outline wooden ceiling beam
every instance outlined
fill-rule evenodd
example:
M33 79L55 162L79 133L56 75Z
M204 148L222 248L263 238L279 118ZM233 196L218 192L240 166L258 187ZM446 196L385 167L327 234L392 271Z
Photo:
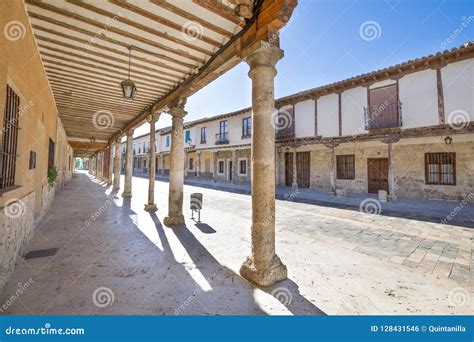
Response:
M126 65L125 70L128 70L128 54L126 60L102 53L96 52L90 49L85 50L84 48L69 44L45 37L37 34L36 37L39 41L50 43L78 51L86 51L86 53L120 63ZM173 84L180 81L183 78L176 75L163 77L164 74L161 70L152 68L145 65L139 64L131 61L130 65L137 68L147 70L154 73L154 77L159 80L167 81ZM132 59L137 59L134 55ZM60 50L63 53L68 52Z
M57 80L59 80L73 83L73 85L82 85L87 87L90 85L95 85L96 89L113 91L111 93L117 95L123 93L119 83L115 83L95 82L87 78L82 78L75 76L67 74L54 72L55 71L50 71L47 73ZM146 89L139 88L136 95L134 99L147 101L155 99L160 96L162 96L163 92L158 90L154 92ZM122 96L118 96L119 99Z
M138 14L151 20L157 23L169 27L182 35L186 28L178 24L163 17L154 14L139 7L127 2L123 0L109 0L110 3L134 13ZM208 37L206 37L203 32L202 34L195 36L196 39L213 46L218 49L222 44L222 43Z
M96 76L94 79L94 76L90 74L78 72L75 70L69 70L52 66L54 65L45 64L45 69L47 72L55 72L62 75L69 75L75 77L81 77L89 81L98 80L106 82L109 84L118 85L123 79L111 77L107 78ZM159 88L154 88L147 86L140 82L137 86L140 90L140 91L144 90L148 90L154 94L164 94L164 91Z
M61 69L59 70L68 71L81 71L86 73L90 73L103 76L114 79L118 81L119 84L124 78L119 75L115 76L115 74L101 72L96 69L92 70L86 68L82 68L76 65L71 65L48 59L49 58L43 58L43 61L46 67L50 67L54 68L59 69L58 66L66 69ZM147 86L152 89L156 89L169 90L169 88L166 88L141 80L141 78L138 79L134 78L141 87L142 85ZM55 56L52 58L60 58ZM84 63L80 65L85 66ZM91 65L90 68L94 68Z
M28 11L29 17L58 26L69 30L89 36L95 40L100 40L119 46L123 48L128 49L129 45L127 41L122 41L111 38L104 35L97 35L96 32L86 30L82 28L77 27L61 21L53 19L43 15ZM147 50L134 46L134 49L143 53L151 56L158 59L162 60L191 69L195 69L196 65L192 64L170 57L166 55Z
M162 0L150 0L150 2L179 16L189 21L195 22L206 28L215 32L223 36L228 38L232 37L233 33L222 28L207 21L180 8Z
M111 89L103 87L98 87L91 85L85 84L78 81L74 82L59 78L53 75L49 76L50 83L61 86L66 84L68 89L72 89L78 91L82 91L86 90L86 94L98 96L99 98L103 98L108 96L112 97L115 93L108 93L108 91L116 91ZM134 99L134 103L145 105L149 104L149 100L150 101L154 100L152 96L148 97L141 95L135 95ZM121 100L125 101L121 95L121 91L119 87L115 96L119 101ZM82 85L83 87L79 87ZM73 94L74 97L74 91Z
M104 106L106 109L124 116L128 116L131 120L139 110L135 109L124 109L115 107L108 103L95 104L95 102L87 102L81 99L74 100L76 101L67 100L61 97L56 97L55 100L57 100L58 105L58 109L64 110L91 111L97 111L97 108L100 108L100 106Z
M107 30L116 34L154 47L161 50L166 51L180 57L183 57L189 60L200 63L204 63L206 61L201 58L184 51L153 41L114 27L108 25ZM76 20L96 27L102 30L104 28L104 24L77 14L77 13L70 12L54 6L41 2L38 0L25 0L26 4L46 10L66 17L72 20ZM115 15L111 15L107 18L113 18Z
M33 24L32 26L35 30L44 32L63 38L76 42L83 44L82 49L84 49L84 46L90 46L100 50L109 52L129 58L128 57L128 52L126 52L93 42L89 40L82 39L76 36L72 36L67 34L49 29L45 27ZM147 58L142 57L135 54L133 57L134 60L138 60L161 68L163 68L158 70L161 74L180 79L190 75L186 70L168 65L165 63ZM180 75L175 74L168 72L169 70L173 71L180 74ZM38 38L42 37L37 34L34 35ZM137 49L137 51L143 52L142 51Z
M110 89L114 91L119 87L119 83L111 82L103 82L89 78L85 77L81 77L76 75L72 75L67 73L48 70L46 74L53 76L57 79L65 80L84 85L91 84L97 85L102 87L105 89ZM141 95L148 95L155 98L163 94L163 92L157 91L152 91L140 87L139 91ZM121 87L117 89L121 91Z
M39 43L38 46L41 48L58 53L77 58L82 60L86 60L99 65L103 65L109 67L121 70L128 76L129 69L126 67L112 63L107 62L71 52L71 51L54 48L50 46ZM153 74L148 73L140 70L131 69L131 78L134 78L137 74L145 76L154 79L161 79L161 81L155 81L157 85L161 85L167 87L173 87L178 81L166 80ZM70 61L70 59L67 60Z
M205 55L211 56L213 53L211 50L205 49L191 43L183 39L177 38L164 32L154 29L147 25L141 24L129 19L122 15L118 21L123 24L130 26L150 34L186 48ZM116 14L93 5L92 2L87 2L80 0L64 0L67 2L74 5L100 15L109 18L113 18ZM192 54L185 51L180 52L191 59L197 57ZM129 33L118 29L109 25L107 29L109 31L116 30L117 32L122 32ZM72 13L75 20L78 14ZM95 20L89 19L91 21Z
M218 2L211 0L191 0L196 4L216 14L229 21L242 27L244 27L245 23L233 10L226 6Z

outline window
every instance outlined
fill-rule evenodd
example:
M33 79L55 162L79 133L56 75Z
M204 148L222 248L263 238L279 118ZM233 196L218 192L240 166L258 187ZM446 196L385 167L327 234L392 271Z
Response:
M20 97L7 85L6 101L3 126L3 148L0 152L1 154L0 163L0 188L6 188L14 185L15 179L15 174L18 133L19 128L18 123L19 117Z
M54 167L55 149L55 144L51 138L49 140L48 160L48 170Z
M193 158L189 158L189 170L193 170L193 167L194 163Z
M456 183L455 153L425 153L425 180L426 184L441 185L455 185Z
M166 136L166 147L169 147L170 145L170 136Z
M206 142L206 127L201 127L201 144L205 144Z
M400 106L398 98L398 88L397 83L386 86L369 89L368 97L369 107L365 114L365 128L369 130L374 129L380 129L398 127L402 125L401 118Z
M337 178L340 179L353 179L355 178L354 155L340 155L338 156L337 157Z
M245 160L240 160L239 163L239 174L242 175L246 175L247 173L247 161Z
M190 132L190 130L186 130L185 133L185 142L187 142L191 141Z
M223 174L225 173L225 162L222 160L221 159L218 163L218 173Z
M228 132L228 124L227 120L222 120L224 121L220 121L220 125L219 132L222 136L223 135Z
M251 136L251 117L247 117L249 118L244 118L242 121L242 138L247 138Z

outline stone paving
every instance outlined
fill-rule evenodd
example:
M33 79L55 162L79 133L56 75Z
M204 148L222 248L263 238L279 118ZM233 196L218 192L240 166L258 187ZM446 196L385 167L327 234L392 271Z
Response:
M36 229L36 234L27 250L58 247L57 256L25 260L21 258L2 296L2 313L13 314L212 314L293 314L297 315L344 314L471 314L473 310L473 229L397 217L362 213L357 211L295 202L293 196L277 201L277 252L289 269L289 279L268 288L259 288L239 277L238 269L250 250L251 201L249 195L185 185L185 209L186 225L171 230L160 224L167 213L167 182L156 181L156 197L159 210L154 216L142 210L147 197L147 180L133 177L133 199L126 200L86 174L75 174L71 183L58 193L49 213ZM191 192L203 192L204 207L201 224L190 220L189 197Z

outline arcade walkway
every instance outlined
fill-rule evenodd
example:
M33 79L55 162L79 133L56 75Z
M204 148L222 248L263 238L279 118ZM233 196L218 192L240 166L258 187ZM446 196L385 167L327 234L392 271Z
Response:
M281 314L469 314L473 304L455 301L454 295L472 295L472 281L467 270L467 279L454 279L443 269L425 267L423 257L418 266L397 263L393 258L398 248L389 246L390 237L397 242L427 241L428 232L435 232L441 241L447 232L460 237L456 248L460 249L466 241L472 241L472 230L394 218L364 214L352 211L277 200L277 251L289 269L289 278L268 288L257 288L238 274L242 261L250 252L251 196L185 185L184 194L186 224L173 229L163 226L162 222L167 212L168 183L156 181L156 202L159 209L155 215L142 210L147 198L148 180L133 177L133 196L131 200L110 192L110 188L84 173L76 173L70 183L58 193L51 209L39 226L28 251L58 248L56 255L20 260L3 294L3 314L166 314L170 315ZM193 192L202 192L204 197L203 223L197 224L190 219L189 196Z

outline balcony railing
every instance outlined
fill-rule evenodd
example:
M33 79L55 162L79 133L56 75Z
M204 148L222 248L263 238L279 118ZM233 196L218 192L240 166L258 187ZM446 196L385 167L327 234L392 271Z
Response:
M402 126L402 105L400 101L396 102L390 103L385 103L379 106L373 106L369 108L364 107L364 115L365 129L367 130L382 129L393 128Z
M228 136L228 132L224 132L216 134L216 140L215 144L218 145L225 144L229 144Z
M278 140L290 139L295 137L295 133L293 128L293 130L289 129L285 129L279 130L277 129L275 132L275 139Z

